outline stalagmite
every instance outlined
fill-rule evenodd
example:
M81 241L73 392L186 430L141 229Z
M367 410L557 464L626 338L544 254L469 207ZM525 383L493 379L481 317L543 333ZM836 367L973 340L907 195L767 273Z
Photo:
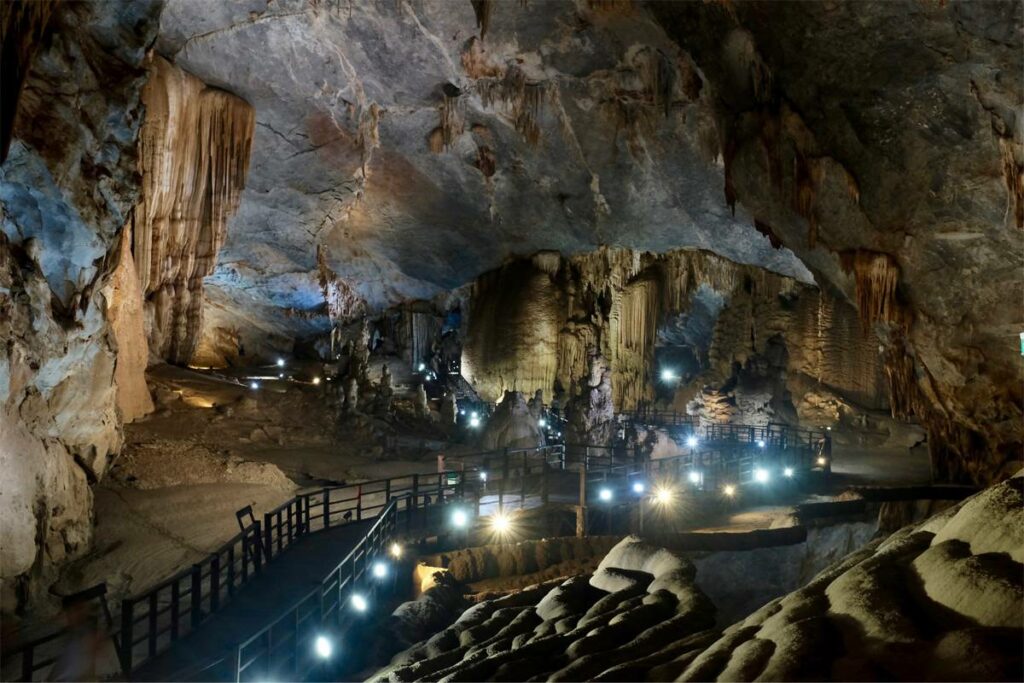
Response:
M254 112L246 102L227 92L213 88L157 56L152 57L151 74L142 94L146 115L140 139L141 195L133 216L134 251L140 282L146 299L150 350L157 356L179 364L189 363L201 332L203 297L203 278L212 273L227 230L227 221L236 209L246 179L254 127Z

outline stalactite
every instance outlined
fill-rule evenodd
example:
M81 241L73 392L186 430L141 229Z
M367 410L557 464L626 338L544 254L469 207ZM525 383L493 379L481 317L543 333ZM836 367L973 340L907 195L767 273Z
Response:
M1017 158L1019 152L1014 150L1020 146L1015 144L1011 137L999 136L999 144L1002 160L1003 174L1008 193L1008 213L1013 214L1015 225L1019 228L1024 228L1024 165Z
M0 165L6 160L13 132L21 91L35 52L41 42L57 0L6 0L0 3L0 92L4 93L0 99Z
M824 176L824 165L816 159L808 157L797 150L794 161L794 173L795 185L793 201L795 211L808 222L808 247L813 248L817 245L818 223L814 206L816 194Z
M529 81L524 72L517 68L509 68L502 79L494 78L479 79L476 83L476 89L485 108L491 108L498 104L509 110L516 130L521 133L530 145L538 145L541 135L539 122L547 92L547 83Z
M887 254L863 250L850 251L840 254L844 271L854 274L857 304L864 330L868 332L875 323L886 323L905 326L909 324L909 313L898 297L898 288L900 276L900 269L894 258Z
M331 269L327 262L327 249L322 245L318 244L316 248L316 254L318 281L322 291L328 315L332 326L344 325L365 313L365 302L354 289L345 281L337 276L336 272Z
M483 40L489 28L491 16L493 8L493 0L470 0L475 14L477 26L480 31L480 39Z
M176 363L188 363L196 346L201 329L203 278L212 273L218 252L226 236L227 221L237 208L247 173L254 126L254 110L245 102L232 94L210 87L159 57L152 58L151 75L141 95L147 114L140 135L141 194L134 213L134 253L141 285L148 305L150 348L161 357Z

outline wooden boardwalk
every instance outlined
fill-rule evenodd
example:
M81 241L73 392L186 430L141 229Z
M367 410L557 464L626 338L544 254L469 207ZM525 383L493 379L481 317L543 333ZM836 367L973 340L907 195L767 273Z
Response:
M231 657L235 646L290 609L294 602L316 585L338 565L365 534L375 520L371 519L335 527L300 538L288 551L264 567L261 575L245 585L229 603L185 637L177 641L166 651L149 660L132 672L131 679L142 681L172 681L184 678L202 680L223 680L224 674L215 668L204 672L199 669L222 657Z

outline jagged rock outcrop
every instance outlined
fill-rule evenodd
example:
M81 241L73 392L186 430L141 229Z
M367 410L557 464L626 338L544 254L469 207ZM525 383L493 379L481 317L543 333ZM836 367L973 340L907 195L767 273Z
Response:
M0 570L3 612L17 611L44 595L58 565L88 551L92 524L90 483L102 476L121 443L121 421L117 412L116 345L108 314L108 284L116 266L118 237L137 198L136 140L140 122L139 91L145 79L144 52L155 38L160 2L56 3L47 29L31 62L8 63L9 51L25 38L7 35L9 12L40 11L44 3L4 3L3 71L14 65L25 78L9 153L0 170L0 340L0 463L4 494L0 499ZM4 80L4 108L12 103Z
M876 541L831 566L794 593L772 601L747 618L725 630L721 638L689 662L675 668L682 680L1019 680L1024 673L1021 653L1024 561L1024 479L1019 474L915 526L909 526L882 541Z
M712 96L725 176L724 196L756 215L758 228L799 255L819 280L857 303L864 325L874 330L883 347L894 415L915 417L928 427L935 476L942 479L988 481L1019 468L1024 440L1022 373L1015 336L1024 326L1019 302L1024 298L1024 225L1020 171L1024 164L1024 122L1021 118L1024 11L1019 3L981 2L921 3L908 0L867 6L858 2L779 5L771 2L647 3L669 36L694 59Z
M255 119L252 107L235 95L210 86L158 56L152 56L149 78L141 96L147 110L140 138L141 195L132 219L134 257L146 302L150 349L156 356L178 364L189 364L198 344L202 327L203 279L214 271L218 252L226 237L228 220L236 209L246 180Z

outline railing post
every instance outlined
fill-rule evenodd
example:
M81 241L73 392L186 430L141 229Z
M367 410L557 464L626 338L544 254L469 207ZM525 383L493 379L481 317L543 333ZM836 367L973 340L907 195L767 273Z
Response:
M151 658L155 657L158 634L158 592L155 590L150 593L148 603L148 656Z
M547 506L549 502L549 475L550 469L546 458L544 458L541 477L541 500L542 506Z
M128 599L123 599L121 603L121 625L120 656L122 669L126 675L130 673L132 668L133 661L134 621L134 604L132 600ZM30 676L27 680L31 680Z
M385 480L385 506L390 502L391 498L391 478Z
M202 585L201 566L193 563L191 575L191 590L190 594L191 600L191 629L197 628L202 619L202 609L201 605L202 599Z
M522 464L520 476L521 487L520 494L520 510L525 509L526 488L528 460L527 457L527 452L524 451L522 457Z
M257 573L261 571L263 558L263 537L261 531L261 525L260 521L256 520L253 526L253 531L255 542L252 546L254 549L254 569Z
M220 576L220 556L217 552L211 559L210 586L210 613L216 612L219 608Z
M362 520L362 486L360 483L357 487L357 499L356 518L357 522Z
M171 641L177 640L179 632L180 610L180 582L176 579L171 586L171 610L170 614L171 622Z
M273 554L273 550L272 546L273 542L272 531L272 512L267 512L264 516L264 524L263 528L264 536L264 556L265 561L269 562Z
M324 529L328 529L330 526L330 488L324 488L322 496L323 516L323 525Z

